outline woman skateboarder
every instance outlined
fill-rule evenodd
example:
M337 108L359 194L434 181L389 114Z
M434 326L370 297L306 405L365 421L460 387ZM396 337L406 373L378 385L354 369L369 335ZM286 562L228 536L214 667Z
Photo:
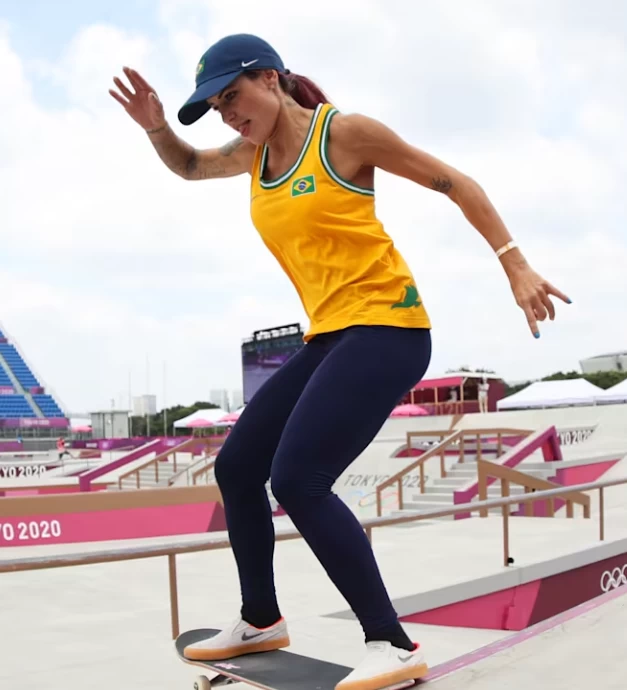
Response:
M233 625L215 637L186 648L189 659L211 660L288 646L290 638L275 595L273 567L274 530L265 484L270 479L272 491L358 618L365 634L366 658L337 686L339 690L372 690L424 675L428 669L419 646L410 640L398 620L364 531L353 513L331 490L336 479L371 442L397 403L424 375L431 357L430 321L414 276L375 214L374 172L377 167L448 196L495 251L533 334L538 337L537 322L555 314L549 294L568 302L568 298L531 269L480 186L469 177L407 143L381 123L361 115L339 113L310 79L289 73L275 49L258 37L242 34L225 37L207 50L197 65L195 91L177 114L181 123L188 126L212 109L240 136L220 149L197 150L180 139L170 127L155 91L136 71L124 68L131 90L117 77L111 94L146 132L163 163L186 180L221 178L249 173L251 177L250 204L252 220L261 237L296 288L310 322L303 347L259 389L242 414L217 457L215 475L223 497L229 535L240 578L242 601L241 613ZM202 221L212 225L209 213Z

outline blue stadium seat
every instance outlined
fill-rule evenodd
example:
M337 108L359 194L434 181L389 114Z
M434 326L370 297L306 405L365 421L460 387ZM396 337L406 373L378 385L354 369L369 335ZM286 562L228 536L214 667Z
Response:
M63 418L65 415L51 395L47 394L37 394L32 396L34 401L39 407L46 418L56 418L58 417Z
M4 358L13 373L22 386L26 388L40 386L40 384L30 370L13 345L8 343L0 343L0 353Z
M41 384L34 375L13 344L5 342L0 342L0 353L4 359L10 371L26 391L35 387L40 388ZM37 415L24 395L12 394L14 395L0 395L0 418L33 418ZM64 413L50 394L34 394L33 399L45 418L65 418ZM13 387L13 383L4 367L0 367L0 387ZM0 330L0 340L4 337Z
M0 387L13 387L13 383L4 369L5 368L0 368Z
M22 395L0 395L0 418L22 418L29 417L31 418L36 416L25 397Z

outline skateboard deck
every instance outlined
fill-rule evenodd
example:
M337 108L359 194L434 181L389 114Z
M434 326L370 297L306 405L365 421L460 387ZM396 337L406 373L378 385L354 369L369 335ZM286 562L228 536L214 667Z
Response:
M208 690L213 687L239 682L254 686L263 690L334 690L335 686L353 670L352 668L280 649L267 652L253 653L218 661L200 661L187 659L183 654L184 648L188 645L213 636L221 631L217 629L197 629L182 633L174 642L178 656L185 663L199 667L214 674L213 678L198 678L194 687L198 690ZM388 690L397 690L415 685L411 682L391 686Z

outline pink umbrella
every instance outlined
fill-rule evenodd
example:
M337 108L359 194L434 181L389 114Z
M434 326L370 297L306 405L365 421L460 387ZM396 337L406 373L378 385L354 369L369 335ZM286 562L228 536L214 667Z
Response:
M236 422L239 419L240 413L234 412L232 412L227 414L218 420L218 423L232 422Z
M199 428L200 427L209 427L214 426L214 422L200 418L199 418L194 420L187 424L187 427Z
M425 416L429 414L427 410L424 408L414 404L406 404L395 407L389 417L400 417L421 416Z

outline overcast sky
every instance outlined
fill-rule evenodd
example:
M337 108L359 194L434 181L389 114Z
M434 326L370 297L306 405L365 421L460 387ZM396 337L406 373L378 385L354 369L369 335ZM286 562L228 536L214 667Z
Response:
M574 299L570 306L559 303L557 321L541 325L541 339L533 340L522 312L514 303L505 275L486 243L450 200L407 181L377 173L377 212L413 270L433 323L434 352L429 375L462 365L493 368L510 381L579 368L579 358L627 347L627 90L627 4L622 0L451 0L435 3L401 0L320 0L316 2L185 0L0 1L0 225L2 237L0 325L14 337L37 373L72 412L128 404L129 374L133 394L157 393L167 405L208 398L210 388L241 388L240 341L256 329L306 320L295 291L258 237L249 217L247 176L224 181L184 182L163 167L142 131L106 92L124 64L137 68L158 91L173 129L197 147L215 146L233 138L233 132L210 115L191 128L179 125L175 113L193 89L196 62L209 44L229 32L255 32L273 43L290 69L316 79L342 112L360 112L382 120L408 140L474 177L483 186L533 266Z

